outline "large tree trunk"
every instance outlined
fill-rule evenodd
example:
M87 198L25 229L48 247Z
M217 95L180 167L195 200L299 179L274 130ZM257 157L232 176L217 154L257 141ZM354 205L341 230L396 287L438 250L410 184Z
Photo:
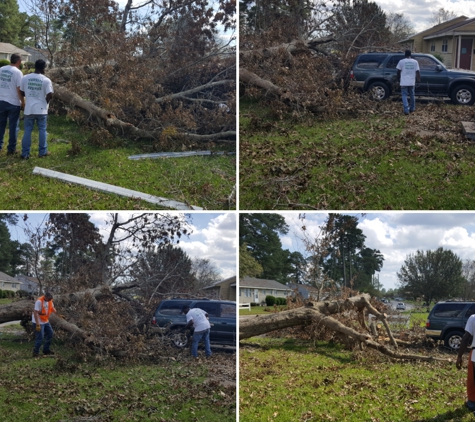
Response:
M241 340L260 335L284 328L303 326L316 322L342 335L353 342L359 343L360 347L367 347L372 348L386 355L396 359L438 360L446 360L432 357L397 352L375 341L368 332L360 332L345 325L331 316L353 310L359 313L358 319L361 326L365 327L364 311L368 311L378 319L382 321L388 333L392 346L397 350L397 343L394 338L387 322L386 315L376 310L369 302L369 295L364 295L352 297L346 300L338 300L327 302L310 302L304 307L267 315L261 315L244 319L239 323L239 339Z

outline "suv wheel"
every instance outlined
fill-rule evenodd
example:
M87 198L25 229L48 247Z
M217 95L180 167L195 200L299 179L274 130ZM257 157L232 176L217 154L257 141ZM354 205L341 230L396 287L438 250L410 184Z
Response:
M451 94L451 98L453 103L459 105L473 105L475 101L475 90L471 86L465 85L461 85L456 87L455 87Z
M389 97L390 93L388 86L383 82L374 82L369 86L368 91L370 95L371 99L378 101L384 100L385 99Z
M185 332L183 332L180 330L174 330L170 333L169 337L171 341L174 346L181 349L186 347L189 343L189 339Z
M454 350L454 351L459 349L460 347L462 338L464 334L464 332L460 331L453 331L451 332L445 336L444 341L444 345L448 348Z

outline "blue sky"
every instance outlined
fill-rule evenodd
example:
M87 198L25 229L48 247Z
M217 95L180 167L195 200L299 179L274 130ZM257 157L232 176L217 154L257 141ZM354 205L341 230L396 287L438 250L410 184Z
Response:
M180 245L190 257L204 258L209 259L220 271L223 279L236 275L236 250L237 244L236 217L236 213L227 213L197 212L192 214L192 225L193 233L188 237L185 236L180 239ZM100 230L103 225L108 213L106 212L89 212L91 219ZM22 223L20 218L19 227L10 227L10 231L12 238L25 242L25 238L21 229ZM30 224L34 226L38 224L43 220L45 213L27 212ZM21 217L26 213L19 213Z
M469 259L475 260L475 212L369 212L364 215L346 212L343 214L359 216L359 225L366 237L365 246L375 249L379 249L385 258L383 268L380 274L380 281L386 289L397 287L397 274L408 255L419 250L433 250L441 247L451 250L464 260ZM284 216L290 228L289 233L281 238L283 248L293 251L298 251L305 255L305 250L300 238L302 238L301 224L298 218L299 213L289 212L280 214ZM308 233L318 234L318 226L322 225L328 213L312 212L307 212L305 222Z

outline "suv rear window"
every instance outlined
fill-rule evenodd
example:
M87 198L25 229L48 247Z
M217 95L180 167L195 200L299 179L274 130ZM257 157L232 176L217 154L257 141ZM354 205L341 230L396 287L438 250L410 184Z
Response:
M453 318L462 316L461 313L465 308L467 304L459 303L450 303L445 304L440 304L435 307L433 315L435 317L451 317Z
M184 305L188 305L192 302L189 300L178 301L172 300L174 301L164 301L161 306L160 309L160 313L166 315L178 315L182 313L182 309Z
M232 304L227 304L223 303L222 305L221 303L221 317L236 317L236 305Z
M359 59L357 64L356 66L361 69L375 69L380 67L387 56L388 55L362 55Z

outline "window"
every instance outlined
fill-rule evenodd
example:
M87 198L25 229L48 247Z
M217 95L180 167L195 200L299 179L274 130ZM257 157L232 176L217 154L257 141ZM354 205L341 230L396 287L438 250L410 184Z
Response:
M429 57L413 57L418 61L420 69L421 70L435 70L438 64L438 63Z
M232 304L221 304L221 317L236 317L236 306Z
M444 40L443 38L442 45L442 52L448 52L448 40L446 37Z
M437 305L433 315L437 317L457 317L461 316L460 313L465 309L466 305L467 304L459 303L452 303L448 304L443 304Z
M192 302L189 300L185 300L181 301L167 301L163 302L161 307L160 309L160 313L166 315L179 315L182 313L182 309L184 305L188 305Z
M435 42L436 41L432 41L431 43L430 50L431 52L435 52L436 51Z
M211 317L217 317L219 308L218 303L202 302L197 302L194 306L194 308L198 308L203 310L204 311Z
M380 67L387 56L385 55L362 55L359 60L357 66L358 68L363 69L375 69Z
M398 64L400 60L404 59L404 55L397 55L393 56L389 59L387 65L386 63L386 68L396 69L397 65Z

